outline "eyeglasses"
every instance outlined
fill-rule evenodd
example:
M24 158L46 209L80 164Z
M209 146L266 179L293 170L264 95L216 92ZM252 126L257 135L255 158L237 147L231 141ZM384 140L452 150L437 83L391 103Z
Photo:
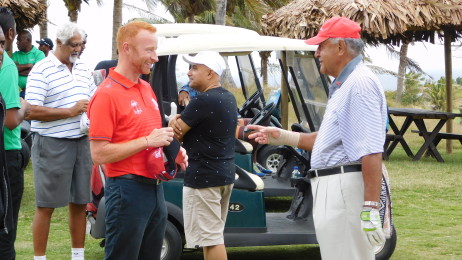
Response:
M75 43L70 42L65 44L68 45L72 47L72 48L81 47L83 43L81 42L78 43L74 42Z

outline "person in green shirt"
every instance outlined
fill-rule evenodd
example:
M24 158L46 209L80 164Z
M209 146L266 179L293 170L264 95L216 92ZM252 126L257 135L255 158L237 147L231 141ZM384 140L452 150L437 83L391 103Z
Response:
M23 121L25 113L27 113L30 105L23 99L19 97L18 80L18 71L16 65L6 52L11 51L14 38L16 25L12 14L10 10L0 6L0 44L3 56L3 63L0 69L0 93L5 102L6 109L6 113L4 125L4 143L6 158L7 173L10 187L12 204L12 226L8 228L8 233L4 229L0 230L0 259L7 260L15 259L14 243L16 238L19 209L24 188L24 170L23 166L24 158L22 158L21 148L22 148L20 136L21 132L19 124ZM3 47L5 50L3 54Z
M19 79L18 84L21 89L19 94L23 99L25 95L25 89L28 75L34 64L46 57L45 54L34 46L32 44L32 36L29 31L23 30L18 33L17 38L17 43L18 51L14 52L12 56L13 61L16 63L19 75Z

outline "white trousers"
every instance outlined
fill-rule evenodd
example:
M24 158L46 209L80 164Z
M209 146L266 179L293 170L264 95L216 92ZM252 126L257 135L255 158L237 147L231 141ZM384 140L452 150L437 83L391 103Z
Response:
M321 254L323 260L371 260L375 259L374 252L361 228L360 215L364 201L364 184L361 172L350 172L341 174L312 178L311 181L313 197L313 216L317 239L319 243Z

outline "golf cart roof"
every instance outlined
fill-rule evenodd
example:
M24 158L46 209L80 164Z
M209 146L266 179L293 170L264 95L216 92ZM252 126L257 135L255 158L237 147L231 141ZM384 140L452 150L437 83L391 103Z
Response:
M308 45L302 40L258 35L255 31L237 27L203 24L153 24L158 29L159 43L157 54L160 56L178 54L186 54L195 53L205 50L216 51L222 53L261 51L287 51L291 50L308 51L316 51L317 45Z
M192 34L238 34L255 35L259 34L255 31L238 27L220 25L210 24L184 23L173 23L169 24L152 24L157 29L157 33L156 33L158 37L177 37L181 35Z

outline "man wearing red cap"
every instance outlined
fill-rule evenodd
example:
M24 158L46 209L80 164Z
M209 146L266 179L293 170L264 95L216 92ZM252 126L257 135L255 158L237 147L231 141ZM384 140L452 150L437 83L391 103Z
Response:
M329 88L329 99L323 121L318 132L307 134L302 134L271 127L248 126L249 129L258 130L249 136L258 142L276 145L289 145L312 151L310 175L313 195L313 214L317 237L323 259L374 259L374 248L383 244L385 240L378 210L380 206L379 199L381 188L381 164L387 115L386 102L383 89L375 75L361 63L364 44L360 37L361 28L358 24L344 17L335 17L325 22L316 36L305 41L309 45L319 45L314 57L319 59L321 73L335 78Z

